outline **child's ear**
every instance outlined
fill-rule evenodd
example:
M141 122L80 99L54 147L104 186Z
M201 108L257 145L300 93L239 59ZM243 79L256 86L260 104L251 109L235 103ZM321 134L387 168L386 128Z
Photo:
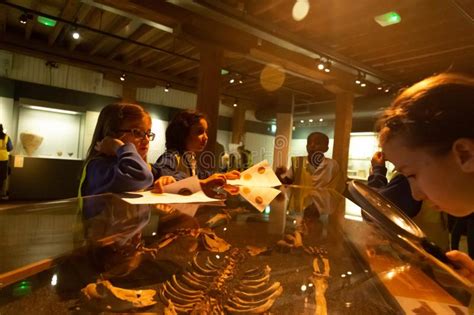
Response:
M462 171L470 173L474 172L474 139L460 138L453 143L452 150L454 154L456 161L460 167Z

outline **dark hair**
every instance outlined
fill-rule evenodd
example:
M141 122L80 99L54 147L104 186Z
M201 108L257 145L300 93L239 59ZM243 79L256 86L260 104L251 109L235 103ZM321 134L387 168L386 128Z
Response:
M3 124L0 124L0 139L5 139L5 135L6 135L3 128Z
M186 141L190 133L191 126L195 125L202 119L206 119L204 115L196 111L191 110L187 110L178 113L174 117L169 124L166 130L166 149L172 151L176 151L180 154L183 154L186 150Z
M317 136L324 141L325 141L324 145L329 145L329 139L327 135L323 133L319 132L313 132L309 134L307 138L307 142L311 137L316 136Z
M88 150L85 162L86 163L95 157L99 154L94 148L97 142L103 140L106 136L117 137L121 134L120 129L125 121L133 121L140 120L146 117L151 120L149 114L140 105L128 103L114 103L106 106L102 109L99 115L90 146Z
M465 75L453 73L444 73L425 79L402 91L389 107L385 111L377 122L376 129L379 133L379 139L381 146L396 136L402 137L406 145L412 148L418 147L429 148L433 154L445 154L452 148L452 144L459 138L474 138L474 78Z

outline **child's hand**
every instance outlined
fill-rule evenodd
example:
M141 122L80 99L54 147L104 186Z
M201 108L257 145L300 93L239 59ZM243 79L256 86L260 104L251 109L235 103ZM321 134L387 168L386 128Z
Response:
M201 186L222 186L226 183L226 179L225 175L220 173L216 173L203 180L200 180Z
M220 173L216 173L203 180L200 180L201 187L204 193L211 198L221 196L216 190L216 188L220 187L226 184L226 179L225 175Z
M226 179L230 180L239 179L240 177L240 172L237 170L233 170L224 174Z
M108 136L107 136L95 144L94 148L95 150L105 155L111 156L115 156L118 149L119 148L125 144L124 142L118 139Z
M385 158L383 154L383 152L377 151L379 152L375 152L371 160L371 163L372 167L377 166L385 166Z
M278 178L281 179L283 174L285 174L287 172L287 168L284 166L280 166L276 168L275 173Z
M453 250L446 253L446 256L460 269L456 269L457 272L465 277L474 283L474 260L471 259L467 254L457 250Z
M175 178L171 176L161 176L159 179L154 182L154 186L152 190L152 193L162 193L164 192L164 188L162 188L166 185L172 184L172 183L176 182Z

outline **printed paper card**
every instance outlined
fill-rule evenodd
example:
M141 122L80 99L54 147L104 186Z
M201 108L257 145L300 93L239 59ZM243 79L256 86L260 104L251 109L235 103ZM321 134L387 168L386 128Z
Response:
M227 180L227 184L236 185L256 187L273 187L283 185L278 178L269 164L267 160L266 160L254 165L241 173L241 178L236 180Z
M167 193L185 195L189 195L193 194L202 190L201 187L199 180L197 176L193 176L175 182L175 183L170 184L163 187L164 192Z
M240 195L250 203L257 209L262 213L267 205L268 206L272 201L281 191L274 188L266 187L255 187L241 186L239 191Z
M131 204L175 204L196 203L219 202L223 200L211 198L205 195L203 191L199 191L193 194L189 195L184 195L167 193L159 194L153 193L150 191L146 191L142 192L137 192L127 193L127 196L133 195L134 197L126 197L121 199Z

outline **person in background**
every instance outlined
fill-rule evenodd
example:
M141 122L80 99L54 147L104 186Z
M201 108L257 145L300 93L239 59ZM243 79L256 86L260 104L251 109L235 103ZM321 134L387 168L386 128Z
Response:
M380 144L387 160L391 161L399 172L405 176L409 182L413 199L430 201L435 207L457 217L474 214L474 78L460 74L443 73L423 80L403 91L385 111L377 123ZM466 254L455 250L447 253L448 258L460 268L458 272L474 282L474 261Z
M249 150L245 149L245 147L243 144L237 148L237 150L240 156L240 165L239 169L242 171L246 170L247 169L253 165L252 157L252 153Z
M291 158L292 164L289 170L282 166L278 167L275 172L283 184L292 184L322 188L332 188L342 192L343 183L341 171L337 161L325 157L324 153L328 151L329 147L329 138L324 134L320 132L312 132L307 138L307 142L306 147L308 156L296 156Z
M9 152L13 150L13 146L10 138L5 132L3 128L3 124L0 124L0 197L3 201L8 199L8 187L9 165Z
M211 165L199 165L198 160L198 154L202 152L206 146L208 139L207 133L208 127L208 123L203 114L189 110L180 112L172 119L166 130L166 150L157 160L153 167L155 170L159 170L160 174L164 176L171 176L176 180L181 180L188 177L196 175L201 181L201 185L208 186L221 186L225 184L227 179L236 179L240 177L240 173L237 171L226 172L225 174L219 173L212 174L216 161L215 155Z
M152 173L151 167L146 161L150 141L154 140L155 134L151 132L151 117L139 104L118 103L105 106L100 113L90 146L86 157L79 189L79 196L83 196L110 192L117 193L147 189L154 184L156 192L162 192L162 186L175 181L172 177L159 177L158 173Z
M368 185L373 188L400 208L404 213L414 220L417 224L424 232L430 240L434 242L444 250L450 249L449 240L448 219L446 214L433 211L433 206L427 201L416 200L412 197L409 183L406 177L401 174L396 173L389 182L386 177L387 169L385 165L385 159L382 152L376 152L371 159L372 168L371 169L371 174L368 179Z

